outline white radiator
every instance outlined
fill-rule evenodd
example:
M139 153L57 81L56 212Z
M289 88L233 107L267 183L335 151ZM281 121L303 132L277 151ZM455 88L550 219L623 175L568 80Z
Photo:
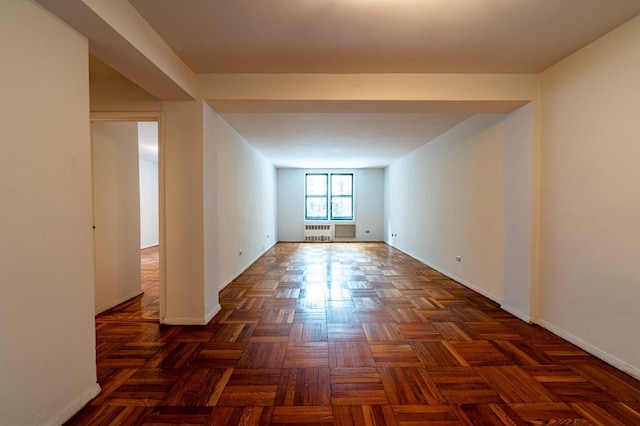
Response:
M304 242L331 242L332 238L332 225L304 225Z

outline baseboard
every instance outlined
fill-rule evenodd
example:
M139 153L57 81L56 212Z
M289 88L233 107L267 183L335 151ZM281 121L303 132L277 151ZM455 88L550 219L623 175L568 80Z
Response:
M424 259L409 252L403 250L385 241L385 243L406 254L422 263L431 268L439 272L457 282L482 295L499 304L502 304L502 299L491 293L455 275L444 269L434 265Z
M60 411L54 416L42 424L45 425L62 425L83 408L86 404L97 396L102 391L98 383L94 383L90 388L85 390L79 395L69 404Z
M205 325L209 323L215 316L215 315L222 310L221 306L218 302L205 316Z
M430 264L426 261L417 256L399 249L388 241L385 241L385 243L421 262L433 269L449 277L492 300L500 304L501 309L528 323L532 322L541 326L556 335L574 344L587 352L618 369L628 374L636 379L640 380L640 368L629 364L613 355L589 343L565 330L546 321L532 316L528 313L522 311L508 304L503 304L501 299L469 283L442 269Z
M524 312L519 309L512 306L508 304L502 303L500 307L507 312L513 315L519 319L528 323L532 323L532 319L529 313Z
M162 322L162 324L167 325L205 325L204 318L196 318L174 317L165 317Z
M221 282L217 291L221 291L237 278L262 256L275 245L275 244L280 241L276 241L256 256L251 260L244 264L239 270L239 272L234 273L232 278Z
M560 337L574 344L589 353L607 363L628 374L636 379L640 380L640 368L631 365L621 360L615 356L589 343L567 331L544 320L538 319L536 323Z
M207 325L216 314L222 309L219 303L208 312L206 314L204 318L166 317L162 320L162 324L169 325Z
M104 304L96 308L95 316L125 302L144 293L143 292L142 289L138 289L132 292L121 296L117 299Z

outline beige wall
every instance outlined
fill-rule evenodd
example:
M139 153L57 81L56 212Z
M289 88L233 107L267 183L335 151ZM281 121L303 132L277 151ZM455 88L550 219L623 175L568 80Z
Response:
M163 322L170 324L205 324L204 279L203 184L203 116L201 103L194 101L163 102L165 145L164 157L165 201L165 254L166 287L164 295L166 310Z
M88 47L86 39L33 2L25 0L5 0L0 3L0 174L0 314L0 424L61 424L97 393L95 361L90 131L89 126Z
M95 271L95 303L96 315L142 293L141 285L140 238L140 201L138 159L138 124L134 122L93 122L91 126L92 136L92 162L94 223Z
M385 185L385 238L388 243L495 300L501 301L503 294L503 258L504 236L503 173L502 168L505 134L505 116L501 114L475 115L397 162L386 168ZM456 262L456 256L461 256L462 262Z
M638 335L640 296L640 180L640 120L637 112L640 101L640 18L636 18L542 73L542 122L540 246L540 319L542 324L619 367L640 376L640 351Z
M161 102L156 98L116 71L94 56L90 55L89 58L90 80L90 108L92 112L109 112L118 111L137 112L160 111L161 107Z

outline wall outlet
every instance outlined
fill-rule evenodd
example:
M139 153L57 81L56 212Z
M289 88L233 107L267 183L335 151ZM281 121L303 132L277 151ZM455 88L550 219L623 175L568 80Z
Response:
M461 256L456 256L456 260L457 262L461 262Z
M365 233L368 234L370 233L370 230L366 230Z
M239 255L242 256L243 252L242 250L239 250Z

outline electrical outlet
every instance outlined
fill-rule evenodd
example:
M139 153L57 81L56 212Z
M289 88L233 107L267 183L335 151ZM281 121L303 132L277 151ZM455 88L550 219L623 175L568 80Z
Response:
M242 250L239 250L239 255L242 256L243 252Z
M456 256L456 260L457 262L461 262L461 256Z
M370 230L366 230L365 233L368 234L370 233Z

